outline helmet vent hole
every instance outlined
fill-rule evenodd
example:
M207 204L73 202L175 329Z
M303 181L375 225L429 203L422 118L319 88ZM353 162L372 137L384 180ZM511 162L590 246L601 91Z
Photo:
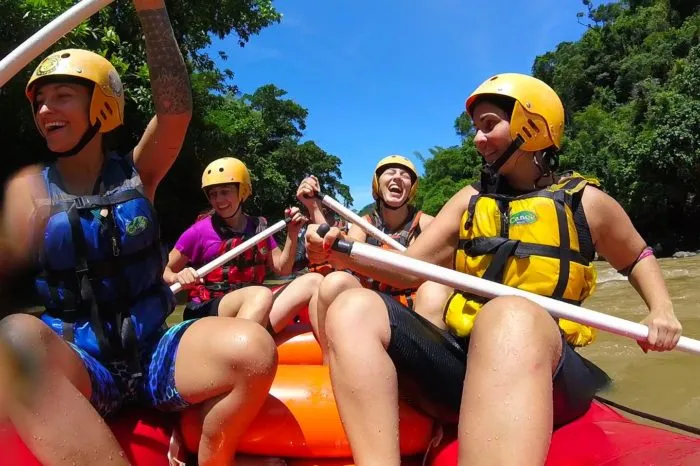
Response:
M540 131L539 128L532 119L528 119L528 123L533 130L537 133L541 132Z
M528 129L527 127L523 126L522 129L523 133L524 132L528 139L531 138L532 138L532 134Z
M211 169L207 171L207 174L211 174L212 170L211 172Z
M220 167L219 170L219 172L224 172L224 168L222 167Z
M110 115L113 115L113 110L109 104L105 102L105 108Z
M105 113L103 109L102 111L101 109L100 114L103 120L106 120L107 118L106 114Z
M61 58L68 58L70 57L70 53L63 53L61 56Z

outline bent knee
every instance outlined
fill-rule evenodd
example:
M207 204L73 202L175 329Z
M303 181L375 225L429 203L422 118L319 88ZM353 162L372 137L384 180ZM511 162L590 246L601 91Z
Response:
M27 314L20 313L9 315L0 321L0 330L4 336L13 346L31 348L35 351L43 349L48 350L55 344L60 341L60 337L47 325L40 319L34 316Z
M344 291L353 288L359 288L360 285L357 279L347 272L339 271L335 271L324 277L320 285L320 295L325 301L329 302L336 298Z
M83 362L80 357L64 340L39 318L26 314L13 314L0 321L0 332L13 351L29 359L37 372L44 373L58 371L68 378L70 382L84 394L89 397L91 383Z
M345 339L352 341L359 335L361 336L374 334L388 341L389 329L388 311L383 300L376 292L362 288L345 290L336 299L327 311L325 331L330 342Z
M299 281L306 287L310 287L314 289L319 287L324 279L324 276L315 272L311 272L294 279Z
M259 306L269 310L272 306L274 299L273 293L271 289L261 286L256 288L255 293L253 298Z
M256 285L243 288L243 289L234 291L226 296L231 296L230 303L237 303L239 307L244 306L248 308L252 306L256 309L270 310L273 302L273 295L272 290L266 287ZM240 295L236 296L239 291Z
M253 286L248 289L249 295L247 298L252 299L263 302L271 302L273 294L271 289L264 286Z
M273 376L277 365L277 353L274 341L269 333L260 325L251 321L237 319L230 330L226 331L218 340L216 346L219 358L226 367L238 374L246 376Z
M487 333L491 335L495 332L511 341L521 341L530 347L539 345L560 346L561 336L556 322L546 310L537 304L525 298L514 296L505 296L492 299L482 307L476 318L472 338L479 338Z

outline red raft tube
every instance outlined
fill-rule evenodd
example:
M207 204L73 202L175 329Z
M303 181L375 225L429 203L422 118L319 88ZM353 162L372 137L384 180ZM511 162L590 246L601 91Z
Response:
M119 413L115 418L109 420L108 424L122 447L130 464L137 466L168 466L167 454L172 433L176 418L154 410L135 411L131 410ZM10 424L0 425L0 466L42 466L19 437Z
M313 374L302 375L303 371L321 372L322 368L311 367L320 363L320 351L308 327L292 325L278 337L278 350L283 361L270 399L242 442L252 454L287 457L288 464L300 466L353 465L346 439L340 427L337 413L328 406L315 412L306 409L306 404L312 404L311 395L300 414L294 406L281 410L280 402L286 399L279 391L296 377L300 389L307 385ZM584 416L556 430L553 434L545 466L700 466L700 437L680 434L635 422L602 403L595 401ZM136 466L166 466L168 447L174 423L172 417L148 410L139 412L127 411L108 421L131 463ZM0 426L0 466L14 465L41 466L19 438L11 426ZM261 441L271 438L289 436L289 432L271 432L285 423L265 423L263 419L279 421L280 415L298 426L306 426L310 429L294 429L295 442L283 442L288 450L292 444L303 447L308 455L317 458L290 458L289 451L260 451ZM436 447L429 448L425 464L431 466L457 466L458 444L455 435L448 436ZM307 418L318 416L335 420L334 442L328 442L329 431L317 428L316 422L309 423ZM332 454L322 448L331 444L344 447ZM420 465L422 453L412 449L413 462ZM311 438L322 434L322 445ZM413 423L422 425L417 412ZM325 374L323 387L329 391ZM421 440L426 447L429 441ZM346 458L329 458L338 455Z
M658 428L640 424L625 417L603 403L594 401L589 410L584 416L557 429L553 434L545 466L700 466L700 438L691 436L678 434ZM458 443L453 435L430 453L427 464L431 466L457 466Z

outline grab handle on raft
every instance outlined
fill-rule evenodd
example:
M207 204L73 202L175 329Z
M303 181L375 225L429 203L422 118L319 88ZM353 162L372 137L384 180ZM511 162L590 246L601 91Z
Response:
M57 17L26 40L0 61L0 88L23 68L63 36L79 25L83 21L113 2L115 0L82 0Z
M196 270L197 276L201 277L206 275L215 269L230 261L257 244L285 228L287 224L292 220L288 217L276 223L248 239L237 246L218 257L207 264ZM180 283L175 283L169 287L173 293L177 293L183 289Z
M331 197L320 192L315 195L324 204L349 221L359 226L368 234L397 250L398 251L402 252L407 249L397 241L368 222L364 219L347 208Z
M336 240L332 249L349 255L367 264L385 268L404 273L488 298L503 296L521 296L541 306L556 318L569 320L618 335L632 338L639 341L647 340L648 327L642 324L577 306L467 274L409 257L361 242L349 242L345 240ZM681 351L700 355L700 341L682 336L674 349ZM322 238L331 229L326 224L319 226L317 232Z

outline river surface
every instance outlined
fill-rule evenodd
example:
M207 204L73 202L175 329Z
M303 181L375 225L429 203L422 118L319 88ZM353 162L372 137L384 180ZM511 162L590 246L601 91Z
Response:
M608 399L636 409L684 423L700 427L700 356L674 351L666 353L644 353L633 340L598 331L597 340L586 348L580 349L580 353L606 371L613 380L611 388L601 395ZM700 340L700 256L687 258L676 259L668 258L659 260L674 306L675 313L683 326L683 335ZM641 321L648 312L643 301L626 279L604 262L597 262L598 278L598 287L594 295L583 305L591 309L611 314L632 321Z

